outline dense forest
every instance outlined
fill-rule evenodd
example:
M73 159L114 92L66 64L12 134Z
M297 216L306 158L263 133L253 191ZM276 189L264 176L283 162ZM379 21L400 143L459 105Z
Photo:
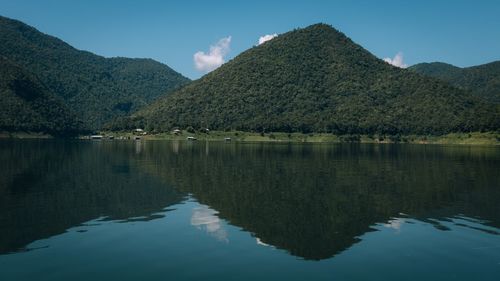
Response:
M47 133L60 136L65 135L74 135L83 132L83 124L71 110L63 103L62 99L52 94L36 77L0 55L0 131L23 131Z
M103 123L116 117L126 115L149 103L158 97L189 82L189 80L165 65L150 59L106 58L84 51L78 50L59 39L42 33L34 28L16 20L0 17L0 54L38 77L41 82L53 93L62 98L69 108L84 120L87 127L93 129L99 128Z
M109 129L127 129L137 126L143 126L149 131L167 131L176 127L183 128L187 127L264 132L272 131L291 132L323 132L339 134L372 133L397 134L441 134L452 132L495 130L500 127L499 108L445 82L392 66L379 59L330 26L323 24L317 24L306 28L294 30L244 52L214 71L171 94L161 98L150 106L129 117L110 123Z
M496 103L500 103L500 60L486 64L464 68L457 67L449 64L439 62L429 63L423 63L412 66L410 69L422 74L434 77L448 82L457 87L471 92L476 95Z
M270 41L247 50L218 69L191 83L184 77L167 66L149 59L106 58L84 51L77 50L59 39L45 34L19 21L0 17L0 54L3 64L10 65L1 71L12 74L3 78L2 95L10 97L2 101L2 130L58 131L67 128L69 132L100 129L125 130L141 127L154 132L162 132L177 128L232 130L259 132L286 132L350 134L443 134L451 132L488 131L500 129L499 62L464 69L442 64L423 64L412 67L412 71L392 66L377 58L329 25L319 24L285 33ZM33 113L35 104L20 100L20 92L13 89L9 81L21 73L36 87L38 116ZM47 104L58 103L49 114Z

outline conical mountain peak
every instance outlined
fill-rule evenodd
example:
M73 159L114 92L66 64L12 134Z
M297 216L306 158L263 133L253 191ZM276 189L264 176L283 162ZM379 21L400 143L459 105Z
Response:
M325 24L317 24L287 32L263 44L247 50L209 74L136 114L132 119L151 130L167 131L174 127L191 127L225 130L301 132L329 132L338 134L367 133L417 133L421 134L494 128L498 122L497 110L446 83L419 75L411 71L394 67L376 57L339 31Z

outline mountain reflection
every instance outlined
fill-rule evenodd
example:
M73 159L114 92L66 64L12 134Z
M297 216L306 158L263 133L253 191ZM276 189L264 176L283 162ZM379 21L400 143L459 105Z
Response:
M185 198L182 194L136 169L133 143L125 145L121 144L94 142L30 141L1 141L0 146L0 163L8 163L0 173L0 254L21 250L31 242L65 232L69 228L97 218L108 220L118 220L123 222L140 220L145 221L164 216L158 213L168 206L181 202ZM140 153L140 148L136 147L135 152Z
M3 232L0 241L0 254L22 249L30 242L64 232L68 228L99 217L122 221L149 220L164 216L166 207L183 201L189 195L201 204L191 212L190 224L220 241L231 240L222 219L251 233L256 238L256 244L284 249L293 255L306 259L317 260L331 257L347 249L360 240L360 236L369 231L376 231L376 225L393 228L397 232L407 219L423 221L440 229L447 230L439 221L465 216L480 219L493 229L500 227L500 186L497 174L500 161L500 151L496 148L481 148L408 145L330 145L156 142L36 142L0 142L0 161L11 164L0 173L0 228Z
M497 148L483 148L401 145L305 145L283 144L213 144L197 143L178 143L171 147L174 152L167 150L163 144L157 143L144 150L144 157L155 159L155 165L148 166L149 172L163 178L181 192L190 193L200 202L219 212L217 216L254 234L259 243L285 249L294 255L313 260L329 258L357 243L361 235L374 230L373 225L380 223L396 229L404 222L400 214L431 223L438 229L444 227L437 221L462 214L487 220L494 228L500 225L500 194L497 170L500 158Z

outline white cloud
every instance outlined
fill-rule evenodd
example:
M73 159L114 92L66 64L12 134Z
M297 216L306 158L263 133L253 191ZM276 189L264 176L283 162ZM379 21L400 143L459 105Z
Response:
M276 34L268 34L260 37L258 43L258 45L260 45L278 36L278 34L274 33Z
M394 57L395 58L384 58L383 60L388 63L394 66L401 68L406 68L409 66L403 62L403 54L402 52L398 52Z
M210 46L210 49L208 53L201 51L196 52L193 57L196 69L200 71L209 72L217 68L222 65L225 61L225 57L230 50L231 36L224 38L220 39L215 45Z

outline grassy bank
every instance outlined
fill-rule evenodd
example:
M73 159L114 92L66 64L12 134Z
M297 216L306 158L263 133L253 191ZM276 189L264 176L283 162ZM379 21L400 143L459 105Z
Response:
M373 135L343 135L321 134L283 133L274 132L272 133L257 133L236 131L226 132L221 131L199 132L190 133L184 130L177 134L171 133L150 134L139 137L142 139L151 140L185 140L189 137L193 137L200 141L223 141L229 137L231 141L248 142L297 142L320 143L336 143L349 142L372 143L401 143L434 144L449 144L472 145L500 145L500 133L488 132L482 133L478 132L470 133L455 133L439 136L407 135L403 136ZM104 136L112 136L115 138L134 139L135 134L126 132L100 132Z
M442 144L465 145L500 145L500 133L493 132L453 133L441 136L423 135L407 135L403 136L375 135L338 135L315 133L308 134L296 133L281 133L277 132L269 133L258 133L237 131L223 132L225 131L193 132L181 131L179 134L165 133L141 135L140 138L147 140L175 140L184 141L189 137L193 137L200 141L224 141L229 137L230 141L245 142L291 142L298 143L302 142L311 143L343 143L348 142L371 143L401 143L424 144ZM20 132L0 132L0 139L10 138L15 139L51 138L50 135L40 133ZM115 139L133 139L137 136L130 132L116 132L104 131L99 133L107 140L111 136ZM90 136L80 136L81 139L88 139Z

